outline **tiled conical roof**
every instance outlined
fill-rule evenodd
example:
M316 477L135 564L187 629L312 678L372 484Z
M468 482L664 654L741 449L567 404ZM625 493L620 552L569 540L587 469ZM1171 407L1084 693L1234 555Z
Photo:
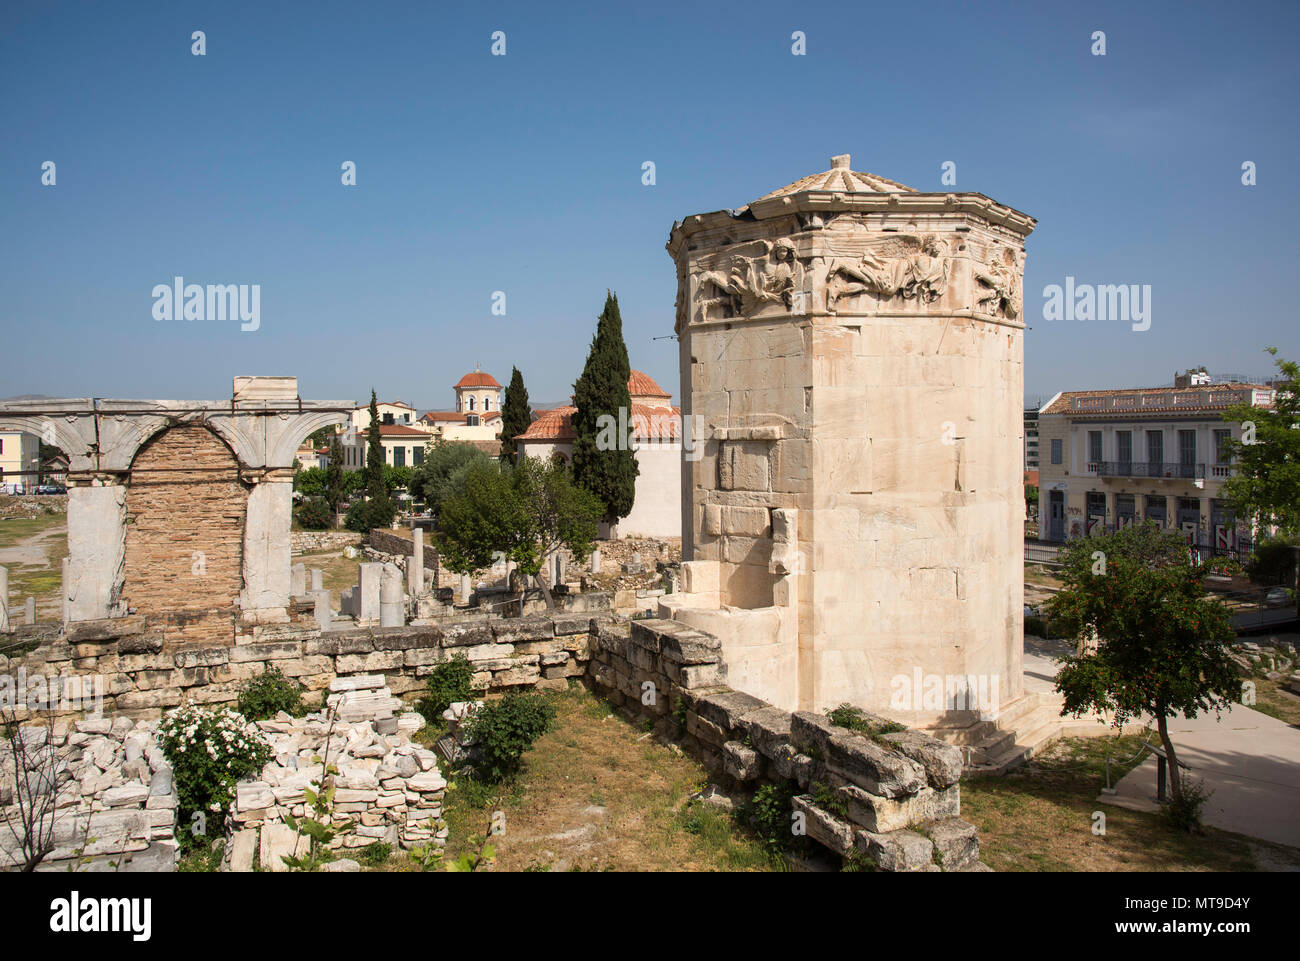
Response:
M825 172L810 175L769 193L757 199L763 200L810 191L825 191L851 193L917 193L915 189L870 173L850 170L850 154L831 157L831 169Z

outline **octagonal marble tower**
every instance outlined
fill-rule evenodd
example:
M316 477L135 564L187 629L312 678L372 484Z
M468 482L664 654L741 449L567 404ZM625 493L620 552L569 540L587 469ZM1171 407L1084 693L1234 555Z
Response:
M1037 222L978 193L923 193L884 178L851 170L847 155L831 158L831 170L803 178L739 209L691 216L673 226L667 249L678 267L677 313L683 414L702 447L683 459L683 593L665 599L664 612L721 637L731 685L789 709L821 710L847 702L921 726L959 727L1004 708L1022 695L1023 526L1022 447L1024 241Z

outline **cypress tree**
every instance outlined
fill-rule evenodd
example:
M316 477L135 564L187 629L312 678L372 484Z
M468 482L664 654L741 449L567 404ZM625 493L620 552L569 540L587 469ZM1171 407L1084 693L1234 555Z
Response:
M619 437L615 425L629 425L632 417L629 383L631 368L622 332L622 323L616 296L607 291L607 297L582 375L575 384L575 413L572 420L575 436L572 461L574 480L596 496L604 507L603 520L610 525L631 512L635 494L635 480L639 471L629 436Z
M384 458L376 394L372 387L372 396L369 408L370 423L367 430L366 481L366 494L371 499L387 499L387 490L383 476Z
M517 368L512 368L512 375L509 385L506 389L502 410L501 457L502 463L512 463L518 450L514 438L528 430L532 420L531 410L527 391L521 374Z
M335 433L331 435L329 450L329 463L325 473L326 499L330 506L331 511L337 513L339 506L345 495L344 480L343 451L339 434Z

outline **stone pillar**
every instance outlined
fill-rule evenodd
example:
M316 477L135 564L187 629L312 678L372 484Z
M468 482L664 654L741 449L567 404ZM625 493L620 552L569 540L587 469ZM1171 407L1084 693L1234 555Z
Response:
M590 562L590 574L599 574L601 571L601 554L599 548L592 551Z
M394 564L383 564L380 577L380 627L396 627L403 626L405 622L405 603L402 588L402 579L400 570Z
M310 587L311 591L315 592L323 590L323 571L319 568L309 568L310 578Z
M307 580L306 567L304 563L301 562L291 565L290 574L290 596L300 596L305 594L307 589Z
M277 470L264 475L254 486L248 498L245 529L243 567L244 589L240 596L240 607L246 611L287 607L292 590L291 569L292 472Z
M359 621L372 621L380 618L381 602L381 576L383 564L376 562L366 562L358 565L358 584L356 590L356 616Z
M317 621L321 631L327 631L331 629L332 614L330 602L330 591L318 589L312 591L311 596L314 602L314 616Z
M557 551L555 555L555 578L554 582L555 586L559 586L565 583L566 575L566 562L563 554Z
M0 566L0 633L8 633L11 629L9 619L9 597L8 574L7 568Z
M123 485L102 477L69 477L67 524L68 557L63 584L65 617L69 622L101 619L125 614L119 601L123 581L125 550L126 489Z
M460 594L463 603L468 603L471 593L471 584L469 574L460 574L459 584Z
M27 626L36 624L36 604L34 596L29 595L25 601L25 614Z
M424 592L424 550L423 529L417 527L412 530L413 542L413 555L408 560L408 585L410 596L414 599Z

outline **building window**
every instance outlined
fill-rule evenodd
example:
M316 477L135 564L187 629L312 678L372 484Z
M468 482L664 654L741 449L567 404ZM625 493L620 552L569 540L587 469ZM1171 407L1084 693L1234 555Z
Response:
M1225 464L1231 462L1231 453L1227 446L1228 441L1231 439L1231 429L1214 429L1215 448L1218 463Z
M414 466L421 466L424 460L424 448L421 446L417 446L412 450L413 457L412 462Z
M1063 462L1063 443L1062 439L1051 439L1051 463L1054 465L1061 465Z
M480 417L476 414L469 414L467 417L467 426L480 426ZM471 410L473 406L471 401Z
M475 399L472 395L468 399L468 407L469 411L475 411Z
M1088 431L1089 455L1089 459L1090 463L1097 463L1102 461L1102 433L1099 431Z
M1194 467L1196 460L1196 430L1178 430L1179 452L1179 463L1181 468L1186 469ZM1183 476L1191 476L1185 472Z
M401 467L405 466L406 458L406 448L401 446L393 448L393 460L394 466Z
M484 397L483 402L483 410L486 412L491 410L491 401L490 397Z
M1163 452L1163 431L1149 430L1146 433L1149 470L1153 476L1162 476Z
M1126 472L1130 468L1132 460L1132 431L1120 431L1116 433L1117 447L1117 458L1122 469Z

